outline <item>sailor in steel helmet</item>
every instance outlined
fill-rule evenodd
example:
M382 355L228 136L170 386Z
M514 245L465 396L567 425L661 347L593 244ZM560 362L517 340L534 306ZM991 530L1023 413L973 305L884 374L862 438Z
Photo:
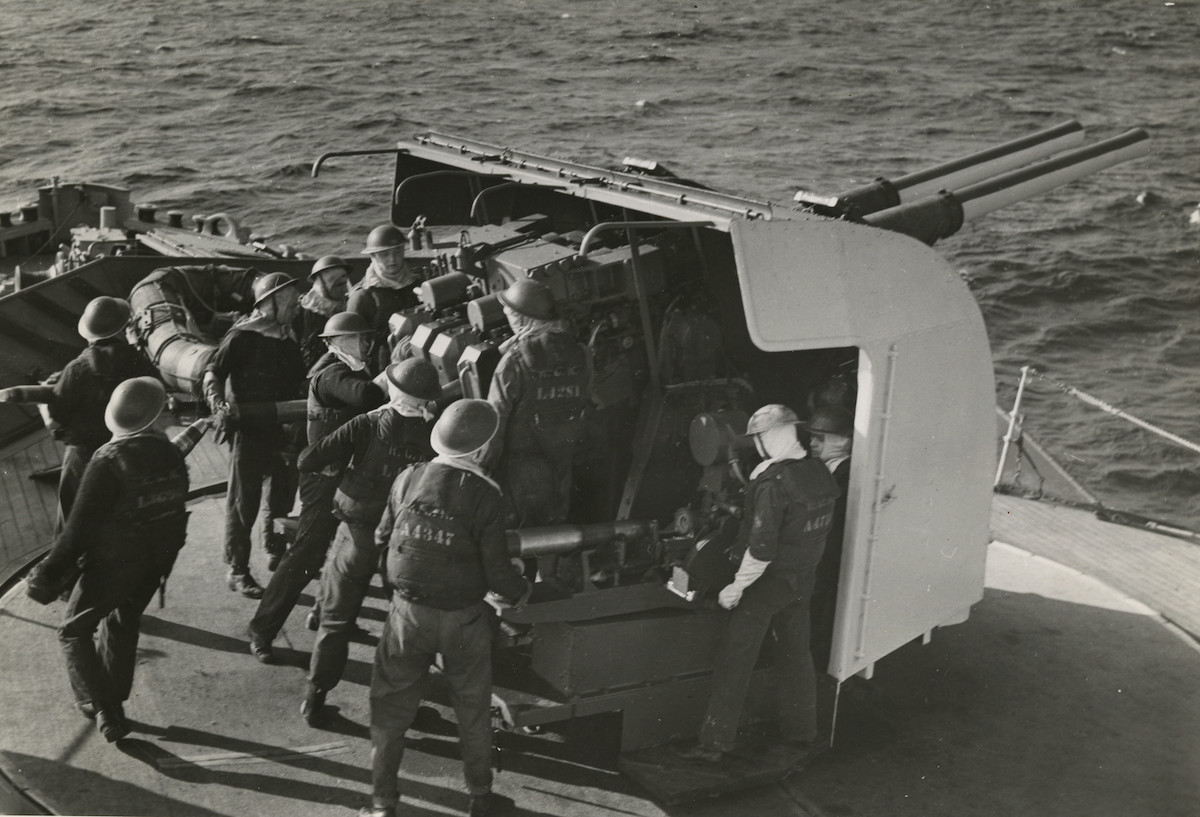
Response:
M321 335L326 322L332 316L346 310L349 284L349 265L338 256L328 255L320 258L315 262L308 276L311 286L300 298L300 313L296 330L301 346L305 365L311 367L326 352L326 345Z
M565 521L569 510L571 474L575 448L583 436L584 413L591 396L591 361L587 349L573 338L560 318L553 294L546 284L530 278L520 278L498 295L514 336L502 346L503 355L491 380L488 398L500 413L498 476L512 509L514 526L553 525Z
M840 493L834 508L833 521L818 569L812 605L814 653L819 663L827 662L832 638L833 622L836 610L837 588L842 558L850 474L850 461L853 433L853 416L839 405L818 405L807 422L800 423L800 427L809 433L812 455L823 462L834 478Z
M484 598L491 591L497 604L521 604L533 588L508 561L499 488L483 467L484 452L500 427L496 409L485 400L463 399L450 404L434 427L431 442L438 455L432 462L411 467L397 477L375 536L378 544L387 549L387 580L394 589L391 608L377 649L371 685L372 805L359 811L362 817L394 817L398 798L397 777L405 745L405 734L417 712L424 680L436 655L441 655L442 674L452 690L466 784L470 797L469 815L495 815L512 808L512 800L492 792L491 665L492 624Z
M365 317L372 328L376 345L372 359L372 374L379 374L391 360L390 320L393 314L417 306L419 301L413 287L419 282L415 273L405 260L406 240L404 232L389 223L375 227L369 234L363 252L371 258L371 263L362 280L350 289L347 309Z
M55 436L65 443L59 485L59 513L56 529L60 530L71 509L85 467L93 452L111 437L104 423L105 406L117 385L126 379L139 376L157 376L157 371L143 352L126 341L125 332L131 318L131 307L125 300L101 295L89 302L78 323L78 332L88 343L87 348L65 366L54 384L54 395L46 409L55 430ZM7 402L10 390L0 390L0 402Z
M339 469L331 467L313 471L301 471L299 475L300 514L294 542L280 558L248 629L251 653L262 663L273 661L271 644L282 628L305 586L319 573L338 525L334 510L335 495L341 476ZM366 320L356 313L340 312L326 320L320 337L328 350L310 370L307 403L307 440L310 446L320 441L354 417L383 405L388 400L382 388L373 381L366 369L371 330ZM310 613L310 629L316 629L316 619Z
M675 753L686 760L714 764L733 749L752 672L767 631L774 631L780 730L783 741L802 750L817 745L816 677L810 652L810 603L816 571L830 526L838 488L825 465L810 457L796 435L797 415L786 406L772 403L757 410L748 421L747 430L763 460L752 472L737 544L744 551L733 582L720 591L719 604L731 613L715 659L710 699L697 744Z
M183 452L154 426L165 402L165 389L155 377L145 376L125 380L115 388L104 413L104 421L114 437L96 450L85 469L77 498L61 535L27 579L27 595L42 604L52 601L79 564L83 567L70 595L59 635L76 704L81 713L94 720L102 736L110 743L125 737L131 731L122 706L130 695L138 654L137 647L140 617L174 563L186 535L188 479Z
M261 519L262 539L268 551L281 553L287 545L274 530L273 519L288 516L294 504L296 490L295 443L288 431L272 419L238 418L237 404L276 402L304 398L306 372L298 343L291 328L299 309L298 282L283 272L273 272L255 281L253 292L255 300L252 313L236 322L221 340L204 374L204 395L220 429L229 435L233 444L225 520L225 560L228 567L228 588L249 598L261 599L263 590L250 572L251 530L259 513L264 481L269 483L268 502Z
M437 371L426 360L410 359L387 367L388 404L355 417L302 452L299 462L301 472L312 473L331 467L344 473L335 495L336 514L342 520L322 572L319 627L311 657L307 693L302 706L303 717L313 726L321 721L326 694L340 682L346 663L349 638L365 593L380 561L374 534L396 475L408 466L431 459L430 428L442 390Z

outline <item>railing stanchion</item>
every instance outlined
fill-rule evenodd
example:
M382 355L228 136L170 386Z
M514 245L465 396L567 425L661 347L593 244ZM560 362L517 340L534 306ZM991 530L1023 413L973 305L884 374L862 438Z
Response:
M1013 437L1019 410L1030 366L1026 365L1021 368L1021 376L1012 410L1010 414L1008 427L1005 435L993 486L996 487L1000 483L1006 462L1007 456Z

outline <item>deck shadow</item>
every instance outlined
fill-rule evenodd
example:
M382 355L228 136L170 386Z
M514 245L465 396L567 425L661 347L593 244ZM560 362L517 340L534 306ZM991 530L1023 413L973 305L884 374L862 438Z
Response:
M208 809L180 799L168 797L147 789L69 764L9 751L4 751L7 763L19 769L26 779L44 784L53 780L53 789L39 791L39 795L48 806L63 814L120 814L171 815L175 817L226 817L224 813ZM238 817L233 813L227 817Z

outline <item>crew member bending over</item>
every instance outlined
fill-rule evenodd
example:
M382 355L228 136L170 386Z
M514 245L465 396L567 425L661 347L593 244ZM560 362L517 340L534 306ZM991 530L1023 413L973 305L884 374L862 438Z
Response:
M370 693L370 723L372 742L372 807L360 809L360 817L393 817L399 795L397 777L405 746L405 734L417 712L429 667L440 653L444 678L451 687L472 817L500 814L513 806L511 799L492 793L490 704L492 679L491 658L492 625L484 594L496 605L523 604L532 589L507 559L500 488L487 474L481 463L487 442L495 435L499 419L494 407L484 400L464 399L450 405L433 429L432 444L438 455L432 462L411 467L396 480L376 533L376 542L387 549L387 579L393 590L391 608L377 647Z
M307 691L300 711L309 725L320 725L326 694L340 682L347 661L349 639L371 579L379 567L380 552L375 543L375 530L386 505L389 491L397 474L412 463L428 461L433 455L429 440L433 409L441 390L436 369L426 361L413 359L390 365L386 372L390 400L387 405L356 417L300 454L299 466L308 473L331 466L348 467L335 495L336 515L342 520L322 572L320 595L320 622L311 657Z
M734 746L753 669L768 631L774 631L780 735L787 744L803 751L817 744L816 677L810 651L810 604L816 570L823 551L839 490L825 465L809 456L796 435L797 416L789 407L773 403L757 410L746 426L763 461L752 472L737 544L746 548L733 582L719 592L719 605L732 612L714 660L711 695L697 745L675 753L686 760L717 764Z
M295 541L279 561L249 626L250 651L260 662L272 662L271 644L282 628L303 589L320 570L338 524L334 511L334 498L341 475L339 469L331 465L316 471L302 471L298 477L301 508ZM307 438L310 446L320 441L354 417L382 405L387 399L382 389L372 381L366 370L366 357L370 341L370 328L359 314L343 312L329 318L320 336L328 346L328 351L310 371L307 411Z

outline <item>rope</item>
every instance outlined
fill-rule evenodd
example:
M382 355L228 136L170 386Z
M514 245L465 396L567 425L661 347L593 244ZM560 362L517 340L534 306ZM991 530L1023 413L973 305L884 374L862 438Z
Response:
M1030 373L1036 377L1049 383L1061 391L1077 398L1084 402L1129 422L1195 452L1200 453L1200 444L1192 442L1132 415L1076 388L1060 382L1034 369L1030 369Z

